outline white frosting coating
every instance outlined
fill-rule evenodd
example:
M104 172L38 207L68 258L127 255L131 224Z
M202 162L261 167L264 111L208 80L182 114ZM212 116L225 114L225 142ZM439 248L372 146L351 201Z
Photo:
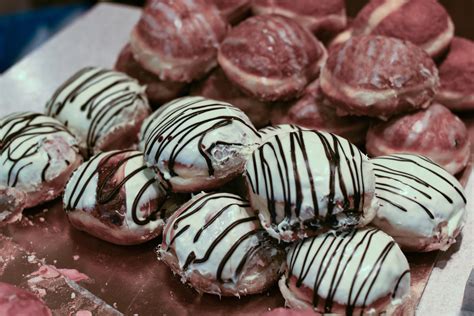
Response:
M412 154L393 154L372 159L376 180L376 199L379 206L376 216L372 223L390 235L399 243L401 247L410 250L432 250L439 249L446 250L455 240L464 223L466 215L466 197L461 184L450 174L442 168L427 158Z
M13 187L28 192L33 192L39 190L41 185L44 181L50 181L54 179L67 169L70 164L76 162L80 157L78 153L78 142L62 123L52 118L39 114L30 112L12 113L0 120L0 186Z
M373 203L374 184L375 180L372 169L372 165L366 156L345 139L329 133L309 130L300 130L295 132L279 133L267 139L253 154L246 164L246 177L249 189L251 204L259 213L262 224L272 236L286 240L295 238L287 236L291 229L298 234L300 238L305 237L298 229L319 230L323 225L335 228L358 225L365 225L376 215Z
M67 185L64 197L64 209L68 212L84 212L93 216L100 204L107 204L106 196L115 188L126 194L124 204L116 209L109 209L110 213L116 212L123 220L121 228L143 236L150 233L163 226L163 222L160 218L160 214L156 214L160 209L152 209L166 199L166 193L164 189L155 178L154 172L145 165L142 152L127 150L125 151L112 151L98 154L83 164L75 171ZM106 175L110 173L111 177L110 182L99 184L99 171L107 167ZM120 157L118 161L109 162L115 157ZM122 210L126 210L123 215L118 212ZM104 201L98 201L101 197Z
M145 92L146 87L142 86L135 80L122 73L96 67L86 67L76 73L58 88L48 102L45 110L46 114L56 118L62 122L81 140L80 146L90 154L94 152L94 147L98 145L103 138L119 127L131 123L139 112L149 112L149 107Z
M365 312L369 313L372 307L370 305L383 298L389 296L388 304L399 304L408 295L410 288L410 276L408 262L401 250L391 237L379 230L372 228L366 228L337 235L333 231L296 243L291 247L287 256L287 286L289 280L290 288L297 289L303 286L315 291L319 299L314 300L311 294L306 297L318 312L331 312L335 303L346 307L346 314L358 307L365 307Z
M258 144L260 140L259 135L246 115L239 109L227 103L198 97L184 97L173 101L163 106L144 122L141 132L141 146L144 150L145 159L150 166L156 167L163 179L168 180L175 177L180 178L191 178L195 176L216 177L242 169L246 158ZM187 174L179 173L184 165Z
M232 286L236 284L242 276L240 272L245 270L244 266L263 244L263 231L260 225L256 214L250 207L249 203L236 195L228 193L202 193L195 196L187 203L177 210L167 223L163 233L163 242L160 251L162 253L173 251L178 259L179 267L183 270L182 275L186 278L192 273L196 272L208 278L212 278L225 285Z
M264 142L276 135L285 134L296 131L302 130L306 130L308 128L301 127L297 125L289 124L281 124L273 126L269 126L262 128L258 131L261 137L262 142Z

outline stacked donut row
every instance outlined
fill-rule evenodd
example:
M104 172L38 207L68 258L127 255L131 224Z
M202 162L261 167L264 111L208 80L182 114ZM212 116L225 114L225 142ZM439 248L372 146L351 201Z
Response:
M360 147L366 145L367 153L372 156L404 152L421 154L429 157L453 174L461 172L470 160L470 140L465 124L449 110L460 111L474 109L472 57L474 44L466 39L454 38L454 25L446 10L435 0L406 1L402 0L371 0L348 25L344 1L216 1L212 2L155 0L146 5L140 20L132 31L129 44L122 50L115 67L147 85L147 93L153 104L158 105L184 94L198 95L234 104L247 114L256 127L287 123L332 132L347 138Z

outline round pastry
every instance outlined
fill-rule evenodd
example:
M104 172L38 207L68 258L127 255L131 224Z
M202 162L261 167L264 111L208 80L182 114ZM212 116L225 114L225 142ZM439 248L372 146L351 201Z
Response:
M257 217L248 202L236 195L228 193L201 193L194 197L187 203L178 209L170 218L163 231L163 240L158 252L160 259L166 263L174 272L180 276L183 282L187 282L198 291L223 296L237 296L261 293L277 282L284 260L284 252L278 249L261 227Z
M335 35L346 27L347 20L344 0L329 0L324 1L304 0L289 1L285 0L254 0L252 3L252 11L255 15L268 14L276 14L288 17L293 19L320 37L326 37Z
M291 124L281 124L277 125L274 125L263 128L258 131L260 135L262 143L266 142L269 139L277 135L284 135L293 132L302 130L306 130L307 129L300 126L299 126Z
M187 84L182 82L164 81L159 79L159 77L143 68L134 58L129 44L127 44L121 51L115 65L115 70L125 73L131 77L137 79L141 85L147 86L145 91L151 106L156 109L163 104L183 95L187 89Z
M286 123L298 125L309 129L320 130L330 132L343 137L355 144L359 145L364 144L367 130L369 126L370 120L364 117L337 116L334 107L329 105L329 101L321 94L319 83L318 79L307 87L302 97L298 100L294 102L286 109L285 113L271 119L273 124L282 124Z
M252 155L246 165L246 178L249 190L250 201L253 208L258 211L261 223L271 236L286 241L292 241L316 235L328 229L341 230L357 226L364 226L375 216L374 183L375 181L371 163L364 154L347 140L330 133L308 130L300 130L295 132L279 133L267 139Z
M18 190L14 188L0 186L0 227L19 221L22 217L22 212L24 208L26 200L26 194L22 191Z
M70 222L75 228L88 233L98 238L115 244L124 245L139 244L152 239L161 234L166 216L176 209L175 201L169 198L166 191L155 177L154 172L145 165L142 152L129 150L105 152L94 156L75 171L67 184L64 197L64 209L67 213Z
M131 48L136 59L144 68L157 75L162 80L188 82L201 78L216 65L217 48L227 32L227 25L215 6L203 0L149 0L146 5L139 21L133 30L130 39Z
M55 118L64 123L69 130L80 139L79 145L86 157L102 151L131 148L137 143L140 127L144 119L151 113L145 93L145 88L139 85L137 81L120 72L94 67L86 67L76 73L58 88L46 105L46 114Z
M262 102L253 97L248 96L242 92L239 88L228 79L223 71L219 68L212 72L210 76L204 81L194 87L191 91L191 95L202 96L211 99L227 102L242 110L249 118L256 128L260 128L268 125L272 117L268 114L272 112L272 108L280 105L266 102Z
M17 112L9 115L0 120L0 187L7 188L14 188L25 193L25 200L20 203L21 207L29 208L54 199L62 193L67 180L77 166L83 161L79 153L78 142L62 123L54 119L38 113L28 112ZM14 197L20 193L13 193Z
M246 159L259 143L261 138L246 115L240 110L227 103L198 97L183 97L165 105L148 118L142 128L141 135L141 144L147 164L155 169L159 176L173 192L196 192L218 188L223 184L231 180L243 172Z
M425 110L396 117L386 122L381 122L373 125L368 129L366 145L367 153L371 156L378 156L396 153L411 153L420 154L428 157L440 165L453 175L464 169L470 158L470 142L468 132L464 123L444 106L435 103Z
M0 315L7 316L16 316L20 315L25 316L51 316L52 314L50 309L45 305L43 301L30 292L7 283L0 282Z
M423 49L432 57L438 57L448 48L454 33L454 25L448 13L440 3L436 0L419 0L415 1L403 0L371 0L358 14L354 20L353 25L353 35L368 35L368 34L389 36L409 41Z
M474 110L474 42L463 38L455 37L451 43L450 50L446 58L440 66L439 71L441 85L436 97L437 100L451 109L457 111Z
M391 237L378 229L366 228L338 234L332 231L322 235L304 240L292 245L287 256L287 272L279 282L280 290L288 306L295 309L304 309L313 308L317 313L336 315L403 315L403 302L408 298L410 289L410 272L407 260L398 246Z
M465 221L466 214L466 199L464 191L461 185L454 177L432 161L422 156L410 154L393 154L372 159L376 180L375 194L378 205L377 214L371 224L379 228L394 238L402 249L408 251L420 251L447 250L460 232Z
M211 0L217 7L221 14L228 23L234 25L248 17L250 14L251 4L251 0Z
M439 84L438 71L432 59L422 50L409 42L381 36L363 36L359 37L353 37L345 43L333 49L321 73L320 82L322 91L336 106L339 114L347 114L373 116L385 119L396 114L412 110L428 107L436 92Z
M262 101L271 101L286 100L294 98L301 94L308 83L312 81L319 75L320 69L326 59L326 52L324 46L307 30L290 18L276 15L265 15L252 17L244 21L230 31L228 35L222 43L218 55L218 61L228 78L237 85L246 93L253 96Z

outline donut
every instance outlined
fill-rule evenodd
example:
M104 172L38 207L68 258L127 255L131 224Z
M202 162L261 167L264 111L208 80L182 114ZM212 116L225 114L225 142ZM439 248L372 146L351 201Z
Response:
M201 78L217 64L216 58L218 45L224 39L228 26L215 6L203 0L149 0L146 5L139 21L132 31L130 38L131 49L137 61L146 69L155 74L162 80L184 82L190 82Z
M5 225L19 221L22 217L22 212L24 208L26 200L26 194L22 191L18 190L14 188L0 186L0 228Z
M209 293L221 296L241 296L261 293L277 282L284 262L284 252L278 248L261 227L257 217L247 201L236 195L228 193L200 193L181 207L171 216L164 229L162 243L158 251L159 257L174 273L179 275L182 281L187 283L199 292Z
M146 94L152 108L156 109L163 104L183 95L187 89L187 84L182 82L164 81L159 79L159 77L143 68L134 58L129 44L127 44L121 51L114 67L118 71L125 73L129 76L138 80L139 84L146 86Z
M432 59L422 50L410 42L381 36L362 36L350 38L347 42L332 49L327 61L321 73L320 84L322 92L337 108L338 114L342 115L347 114L378 117L382 119L386 119L396 114L428 107L436 92L439 84L438 71Z
M257 211L262 225L272 237L289 242L319 234L329 229L343 230L358 226L364 226L375 216L374 189L374 176L371 163L363 153L344 138L325 132L301 129L298 131L279 133L265 140L259 148L253 152L246 165L246 177L251 205Z
M463 170L468 163L470 158L470 144L469 135L465 125L459 118L442 105L435 103L427 109L413 113L400 116L393 118L386 122L380 122L371 126L367 134L366 145L367 153L371 156L379 156L397 153L411 153L423 155L428 157L443 167L451 174L455 174Z
M51 310L46 306L44 302L32 293L28 291L7 283L0 282L0 315L7 316L15 316L19 315L26 316L52 316Z
M319 314L344 315L403 315L403 304L409 295L410 287L410 272L407 260L398 246L392 238L380 230L373 228L365 228L337 234L333 231L301 241L292 245L287 255L287 271L279 282L280 291L285 299L286 305L294 309L312 309Z
M280 105L267 102L261 102L254 97L248 96L242 92L239 88L228 79L222 69L219 68L214 71L202 82L194 86L191 90L191 95L202 96L206 98L227 102L242 110L249 118L256 128L261 128L269 124L272 116L269 116L273 107L277 107Z
M245 114L240 110L227 103L199 97L184 97L166 104L146 120L141 131L141 148L143 148L146 163L156 171L160 179L166 184L167 188L175 192L198 192L202 190L209 190L217 188L243 173L245 163L247 158L260 141L259 134Z
M151 112L145 93L145 88L139 85L137 81L122 73L97 67L87 67L78 71L58 88L46 105L45 113L62 122L80 140L79 145L86 158L101 151L132 148L137 142L139 130L143 121Z
M345 4L343 0L329 0L324 1L304 0L289 1L285 0L254 0L252 3L252 11L254 15L271 14L276 14L288 17L293 19L312 32L316 34L319 38L324 37L330 37L336 34L345 28L347 23Z
M247 94L255 97L261 101L279 101L292 99L301 94L308 83L312 81L319 75L320 69L326 58L326 52L324 46L307 30L290 18L276 15L266 15L262 16L255 16L247 19L232 29L221 44L218 55L218 62L228 78Z
M375 196L379 206L375 217L371 224L393 237L400 247L405 251L421 251L446 250L454 243L464 224L466 217L466 197L462 186L454 177L428 158L412 154L393 154L372 159L376 179Z
M474 42L470 40L458 37L456 37L452 40L449 52L446 58L440 66L439 71L441 85L435 99L449 108L456 111L474 111Z
M444 53L449 46L454 34L454 25L448 13L440 3L436 0L419 0L415 1L403 0L371 0L358 14L354 20L353 25L353 35L357 36L362 35L381 35L398 38L404 40L410 41L424 50L432 57L438 57Z
M306 128L297 125L289 124L280 124L276 125L273 125L265 127L259 130L258 131L259 134L261 138L262 143L263 143L275 136L280 135L284 135L293 132L297 131L306 130Z
M70 223L77 229L88 233L100 239L119 245L129 245L143 243L160 235L163 227L165 218L177 208L178 197L170 197L164 188L155 177L155 173L145 165L142 152L133 150L122 150L101 153L94 156L75 171L66 186L63 204Z
M367 130L369 126L370 120L362 117L347 116L341 117L336 115L336 111L333 106L328 105L328 101L322 94L320 90L319 79L307 86L302 97L291 103L282 116L272 117L272 124L292 124L301 126L309 129L320 130L330 132L345 138L355 144L359 145L364 144Z
M234 25L238 23L246 18L250 15L251 4L251 0L211 0L217 7L219 11L224 18L229 24Z
M18 206L12 206L14 210L20 208L29 208L54 199L62 193L67 180L74 170L82 161L78 146L78 141L66 128L60 121L41 114L30 112L17 112L0 119L0 188L15 189L24 193L24 201L17 200ZM0 198L9 200L9 196L20 198L21 193L15 193L11 190L7 195Z

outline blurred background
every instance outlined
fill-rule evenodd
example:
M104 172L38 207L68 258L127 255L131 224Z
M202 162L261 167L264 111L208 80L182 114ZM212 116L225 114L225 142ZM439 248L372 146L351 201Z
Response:
M99 1L87 0L0 0L0 74L24 56L43 43L57 32L89 9ZM440 0L451 15L456 25L456 35L463 36L474 40L474 0ZM349 16L354 16L368 0L347 0L346 2ZM121 0L123 1L108 1L127 5L142 6L145 1Z

